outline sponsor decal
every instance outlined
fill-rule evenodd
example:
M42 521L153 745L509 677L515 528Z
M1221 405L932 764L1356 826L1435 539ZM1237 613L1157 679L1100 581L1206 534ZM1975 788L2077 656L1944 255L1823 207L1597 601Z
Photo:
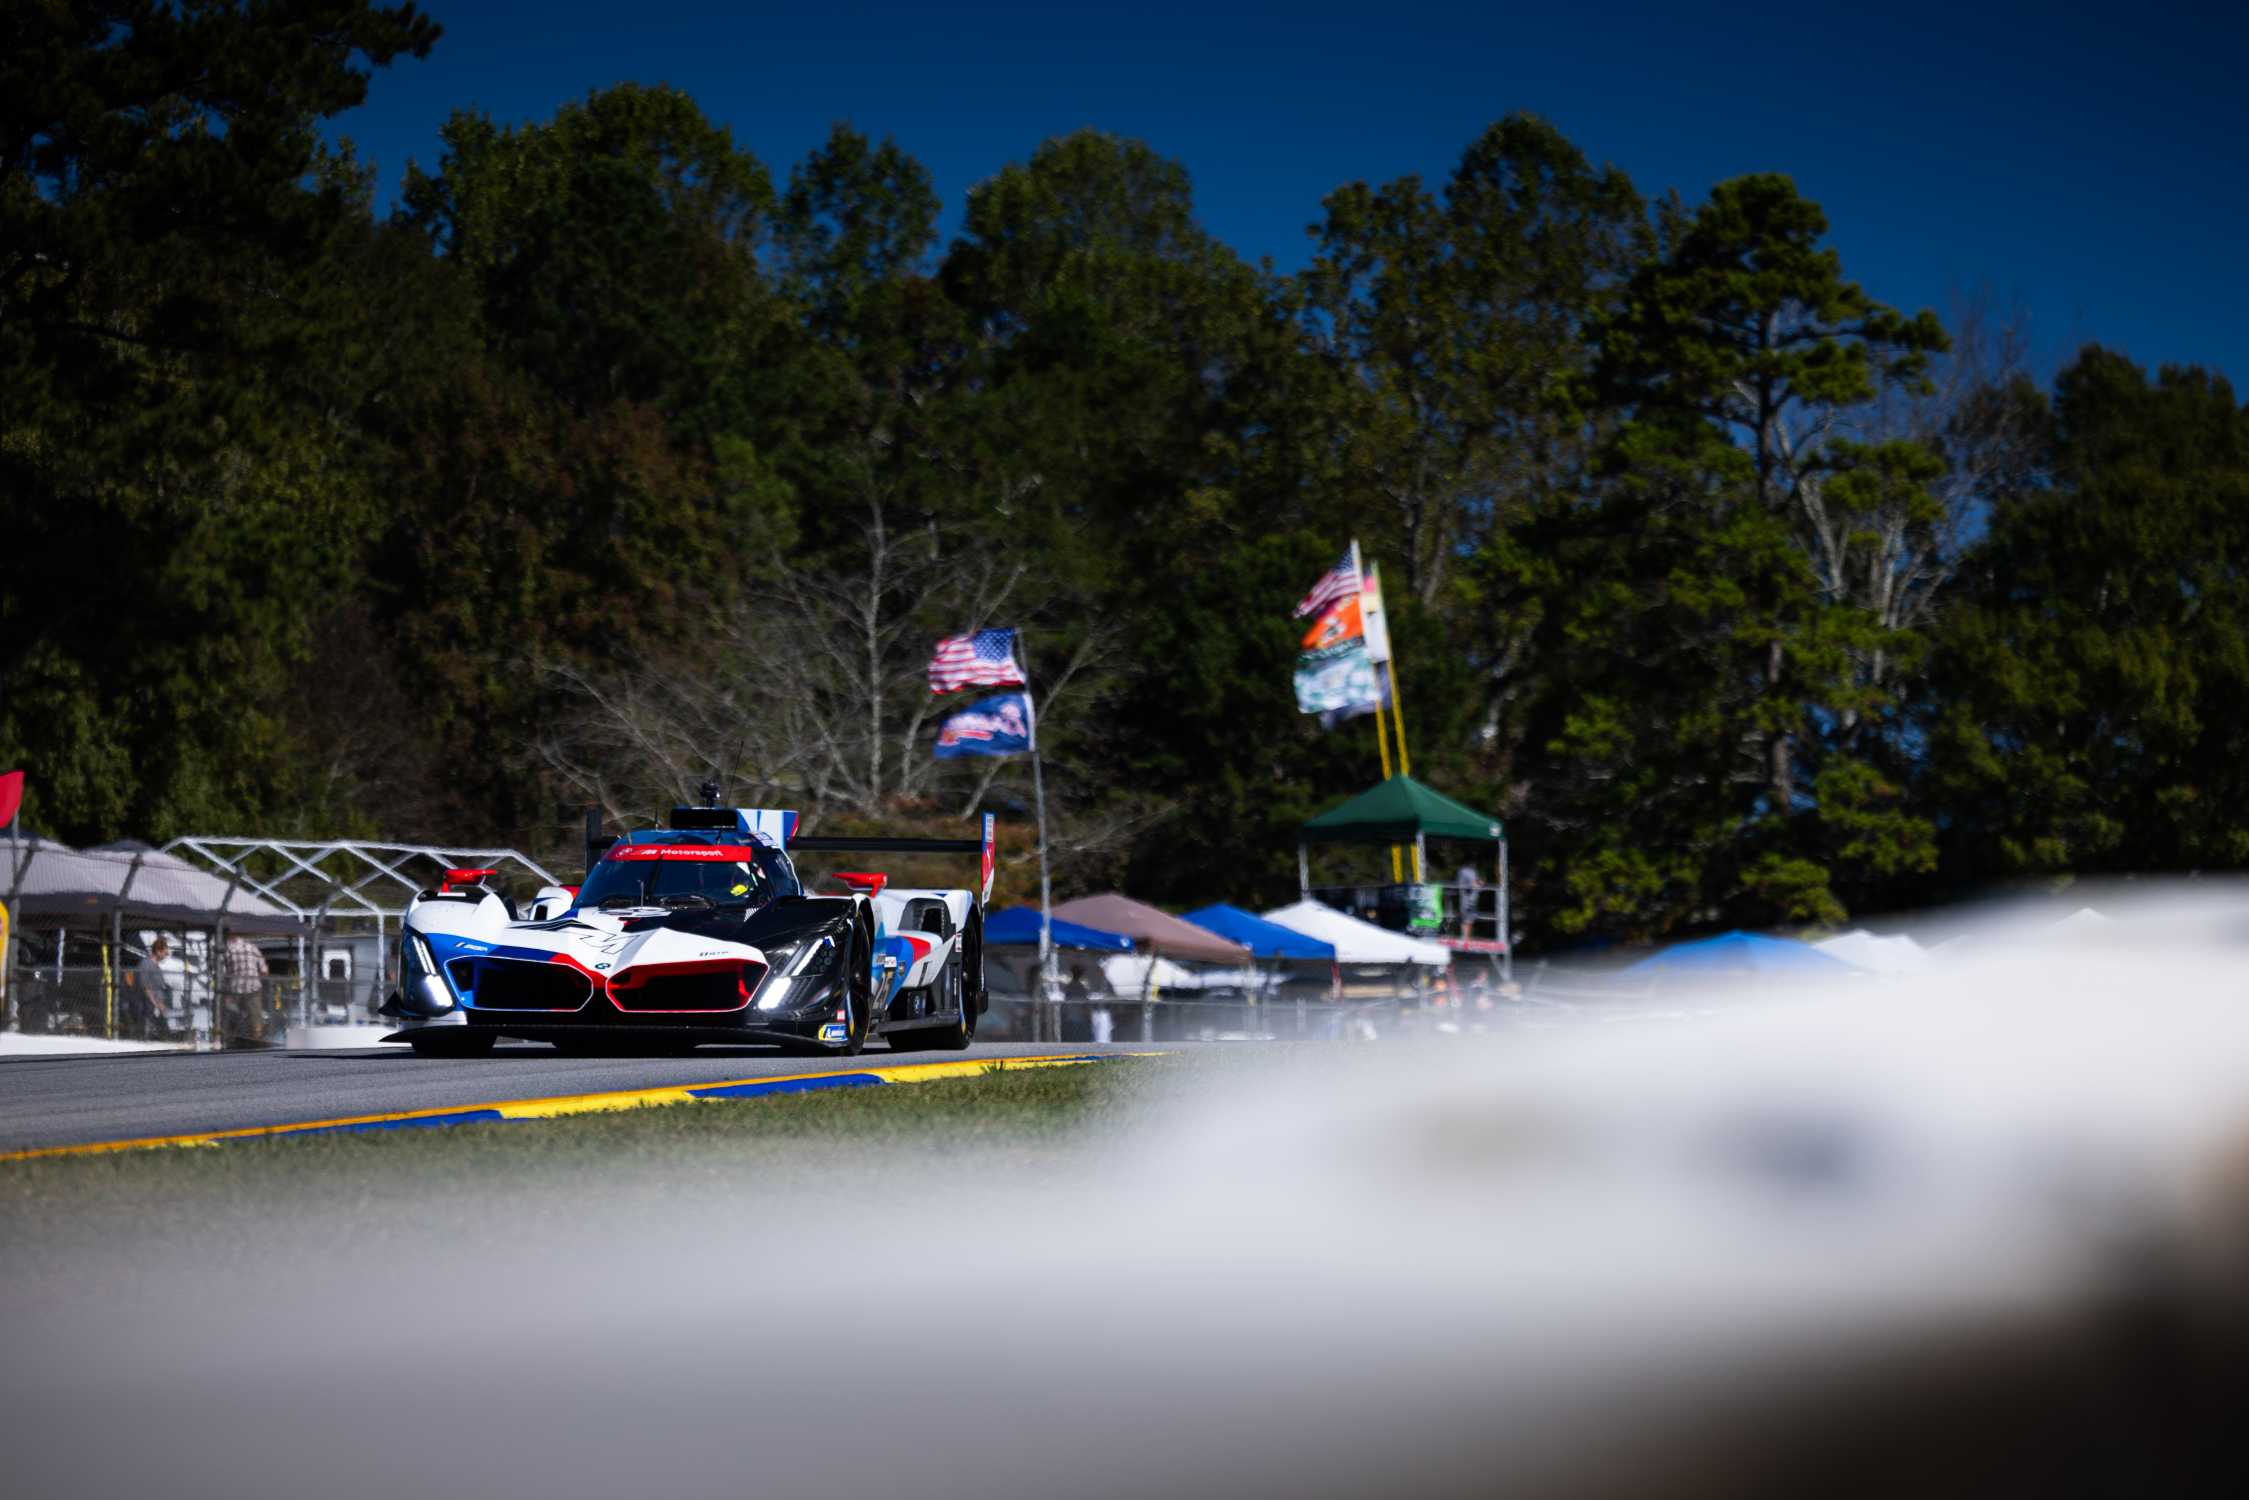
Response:
M755 851L751 846L707 844L619 844L612 847L606 858L611 861L640 862L663 860L746 863L754 858Z
M820 1034L820 1039L824 1042L842 1042L847 1040L847 1027L841 1023L831 1022L823 1025Z

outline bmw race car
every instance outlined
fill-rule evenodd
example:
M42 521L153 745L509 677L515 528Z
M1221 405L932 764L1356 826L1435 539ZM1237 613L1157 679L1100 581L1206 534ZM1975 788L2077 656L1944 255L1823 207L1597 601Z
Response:
M606 847L580 888L548 887L521 918L506 897L482 884L492 870L457 870L410 902L402 928L399 987L381 1010L401 1024L391 1037L424 1054L482 1054L502 1036L553 1043L566 1049L683 1049L709 1042L764 1042L802 1051L856 1053L877 1034L894 1047L967 1048L986 1007L981 916L993 878L994 818L984 815L980 840L793 838L798 816L789 811L711 806L674 809L667 828L631 833ZM836 893L806 891L790 851L980 854L981 889L893 889L880 873L838 873Z

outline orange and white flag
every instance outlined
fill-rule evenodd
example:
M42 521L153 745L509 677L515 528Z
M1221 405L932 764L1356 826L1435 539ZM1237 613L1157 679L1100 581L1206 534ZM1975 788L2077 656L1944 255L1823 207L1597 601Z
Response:
M1360 638L1363 633L1361 600L1347 597L1329 606L1302 638L1301 645L1304 650L1322 650Z

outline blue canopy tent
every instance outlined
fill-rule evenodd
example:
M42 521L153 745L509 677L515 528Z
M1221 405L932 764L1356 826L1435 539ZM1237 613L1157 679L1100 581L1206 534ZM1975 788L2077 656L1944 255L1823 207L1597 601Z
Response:
M1631 965L1624 972L1652 976L1707 977L1744 974L1831 977L1862 972L1859 968L1803 942L1736 930L1711 938L1676 944Z
M1185 914L1185 920L1248 948L1256 959L1289 959L1334 962L1336 955L1335 945L1265 920L1229 904L1219 903Z
M987 912L984 927L986 946L1038 946L1041 921L1039 910L1018 906ZM1052 921L1052 940L1055 948L1110 953L1131 952L1134 944L1127 936L1055 917Z

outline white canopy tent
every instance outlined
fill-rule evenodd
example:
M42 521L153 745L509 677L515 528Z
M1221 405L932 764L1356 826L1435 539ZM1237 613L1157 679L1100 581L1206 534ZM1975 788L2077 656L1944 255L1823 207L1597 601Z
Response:
M1315 900L1308 899L1261 913L1263 919L1334 945L1337 963L1352 965L1390 965L1409 964L1437 968L1449 967L1453 952L1441 943L1421 940L1368 923Z
M1865 929L1858 929L1812 944L1818 950L1874 974L1889 976L1902 976L1922 973L1931 962L1928 951L1909 936L1901 934L1885 936L1875 934Z
M1215 989L1260 991L1276 987L1284 976L1250 967L1189 966L1161 957L1134 954L1109 956L1101 960L1102 971L1112 991L1121 998L1136 999L1149 991L1152 965L1152 989L1162 994L1189 993Z
M118 923L207 927L223 923L231 933L295 934L304 930L303 916L263 899L242 879L229 879L200 870L171 854L129 841L80 851L42 837L0 843L0 901L7 901L19 926L48 925L101 930Z

